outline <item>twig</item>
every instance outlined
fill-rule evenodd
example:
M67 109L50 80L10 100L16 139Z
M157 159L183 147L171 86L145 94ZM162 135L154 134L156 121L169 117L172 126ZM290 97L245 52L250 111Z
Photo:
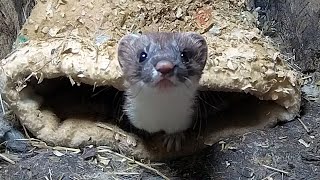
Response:
M64 177L64 172L59 178L58 180L62 180Z
M46 145L47 144L43 145L39 144L40 145L35 144L31 144L35 147L42 148L52 149L50 150L65 151L70 151L77 154L78 153L82 151L80 149L70 148L58 146L54 147Z
M289 172L275 168L270 166L265 165L261 165L267 168L268 169L276 171L287 175L289 174Z
M47 146L53 149L54 150L56 150L60 151L58 150L67 151L71 151L75 153L79 153L82 151L80 149L72 148L58 146L54 147Z
M14 139L17 141L30 141L39 142L43 142L41 140L33 138L29 138L31 139Z
M303 127L306 131L308 133L310 133L310 130L309 129L300 118L297 118L300 123L301 123Z
M136 161L135 160L125 156L121 154L115 152L108 149L103 149L101 150L96 151L99 152L106 152L112 154L113 154L120 157L128 160L133 162L134 163L135 163L140 166L154 172L163 178L167 180L169 180L169 178L167 177L159 171L147 165L140 162Z
M99 123L96 123L97 126L111 131L115 133L117 133L123 136L123 137L127 137L127 135L119 131L117 131L113 128L105 124L101 123L97 122Z
M138 173L134 172L130 173L122 172L108 172L104 174L111 175L141 175Z
M260 180L268 180L268 178L270 178L274 175L280 172L273 172L273 173L267 176Z
M23 129L26 136L28 141L29 139L30 143L32 139L31 138L27 131L27 130L24 124L22 124Z
M306 77L302 77L301 80L303 80L308 79L313 77L311 76L304 76Z
M50 180L52 180L52 173L50 167L49 169L49 176Z
M1 92L0 94L0 99L1 107L3 114L5 114L5 110L2 97Z
M81 150L76 148L72 148L59 146L49 146L44 142L38 139L32 138L28 138L30 139L14 139L17 141L29 141L32 146L39 148L44 148L53 150L62 151L70 151L76 153L82 152L81 151Z
M3 154L0 154L0 157L6 161L12 164L15 164L15 162L7 157Z
M24 124L22 123L21 122L26 138L27 136L27 142L28 140L29 144L33 144L32 143L33 138L31 138L27 131L27 130ZM40 141L39 140L39 142L40 142Z
M24 17L24 21L28 20L27 19L27 17L26 13L29 5L31 1L29 0L28 0L24 7L23 9L22 7Z

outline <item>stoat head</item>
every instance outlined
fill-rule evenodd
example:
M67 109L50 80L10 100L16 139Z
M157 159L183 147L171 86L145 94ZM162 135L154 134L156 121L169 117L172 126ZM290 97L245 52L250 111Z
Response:
M169 89L178 86L193 86L198 84L200 78L207 59L208 48L205 40L201 35L191 32L178 33L162 32L154 32L156 33L138 34L129 34L120 39L118 46L118 59L123 72L123 74L127 82L131 85L139 84L145 86L162 89Z

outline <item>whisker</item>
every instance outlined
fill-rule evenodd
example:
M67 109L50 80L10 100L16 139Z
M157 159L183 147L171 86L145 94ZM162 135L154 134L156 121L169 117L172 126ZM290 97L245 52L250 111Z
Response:
M112 105L114 105L117 97L119 95L120 91L117 91L113 99Z
M116 111L116 116L117 118L120 117L120 119L118 119L119 123L121 120L121 118L120 114L123 113L123 109L121 105L123 101L123 96L121 96L118 100L117 104L116 105L117 110Z
M190 89L190 85L189 87L186 83L183 82L183 83L187 88L188 90L192 91L190 95L189 93L188 96L194 96L193 93L193 89ZM192 81L188 78L187 77L183 77L189 82L190 82L191 86L193 85ZM185 91L184 91L182 92L187 92Z
M107 86L109 87L106 87L91 95L91 99L92 98L96 96L102 92L111 88L112 87Z
M112 112L115 117L117 117L118 106L118 102L116 103L115 103L117 99L118 93L119 95L119 91L117 91L114 96L112 101L111 106L113 112Z
M184 76L182 77L189 82L191 86L193 85L192 81L188 78ZM187 88L191 88L186 84L184 83Z
M204 115L205 117L204 116L205 121L205 125L207 125L208 115L207 105L206 107L203 103L199 103L203 106L204 111Z
M199 125L197 138L199 138L201 133L202 127L202 118L201 105L199 105L199 111L200 109L199 113L200 117L199 115Z
M140 80L139 80L132 78L131 80L130 87L137 86L135 87L140 87L140 90L136 93L138 94L134 95L131 93L130 92L130 96L132 96L134 98L138 96L140 92L143 88L145 84L143 82L141 87L141 85L136 85L142 81ZM128 95L129 95L129 94L125 94ZM129 91L131 92L133 91Z
M203 99L205 99L205 103L206 102L212 106L216 107L214 108L215 110L220 109L214 105L219 104L215 101L217 100L213 97L214 96L210 94L206 91L202 91L204 92L201 92L200 96L203 96Z
M195 122L193 126L193 130L195 130L196 127L199 119L198 120L199 112L199 106L197 103L196 110L197 110L196 113Z
M223 99L218 93L216 96L219 100L221 103L222 104L224 104L226 102L225 99Z
M118 122L121 122L122 121L125 114L122 110L122 112L120 118L119 117Z
M218 108L213 105L212 105L206 101L201 97L201 93L199 93L197 97L206 104L212 108L216 110L219 110L219 108Z
M137 94L133 96L135 98L139 95L145 85L144 83L142 86L137 86L140 87L140 88L137 93Z
M198 93L197 97L202 101L208 105L212 108L216 110L220 110L220 109L211 104L202 98L201 95L202 94L205 96L206 94L206 92L202 92L202 93ZM188 78L184 76L183 78L187 80L191 85L193 84L191 80ZM188 88L190 87L184 83L184 85ZM208 96L211 97L213 96Z

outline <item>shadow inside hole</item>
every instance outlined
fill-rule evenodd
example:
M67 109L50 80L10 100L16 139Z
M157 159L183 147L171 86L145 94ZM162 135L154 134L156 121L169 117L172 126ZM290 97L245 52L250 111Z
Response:
M59 77L52 79L45 79L39 85L34 77L31 79L28 85L36 95L41 97L43 100L39 110L48 110L53 113L62 121L69 118L79 118L94 121L100 121L118 125L124 130L145 136L146 133L138 130L130 125L126 116L123 114L122 107L124 100L124 93L112 87L95 87L91 85L83 84L79 86L76 84L72 86L69 79L65 77ZM215 139L227 135L236 133L237 129L249 127L257 127L263 124L267 124L261 116L269 116L267 111L271 111L275 104L274 102L266 101L262 101L253 96L244 93L226 92L200 91L195 108L194 118L196 123L189 130L195 134L202 135L215 134ZM151 143L147 142L147 145L154 146L154 139Z
M123 93L115 88L106 86L97 87L91 86L93 85L82 84L78 86L77 84L72 85L69 79L64 77L58 77L60 78L49 79L45 79L41 84L37 84L37 80L32 79L28 86L31 86L35 94L42 98L42 103L39 110L48 110L52 112L62 121L66 119L73 118L77 118L86 119L97 121L107 121L112 123L111 119L116 118L121 116L121 106L123 97Z

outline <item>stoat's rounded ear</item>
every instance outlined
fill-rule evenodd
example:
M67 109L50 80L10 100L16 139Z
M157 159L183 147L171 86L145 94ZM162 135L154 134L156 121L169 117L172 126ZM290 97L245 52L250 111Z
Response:
M207 48L207 46L206 39L201 35L195 32L185 32L184 35L185 36L189 38L190 38L190 39L193 43L194 45L198 45L200 47Z
M135 50L134 44L136 40L140 38L141 35L137 34L128 34L126 35L125 35L118 41L117 56L119 63L121 68L123 68L125 63L130 63L130 61L134 55Z
M134 34L132 33L130 34L125 35L119 40L118 45L119 43L119 47L123 45L133 45L133 44L135 41L136 40L142 36L139 34Z
M195 60L202 65L201 66L201 67L205 67L204 66L207 60L208 52L208 47L205 37L197 33L193 32L185 32L184 35L189 40L188 43L192 49L196 50L195 53Z

